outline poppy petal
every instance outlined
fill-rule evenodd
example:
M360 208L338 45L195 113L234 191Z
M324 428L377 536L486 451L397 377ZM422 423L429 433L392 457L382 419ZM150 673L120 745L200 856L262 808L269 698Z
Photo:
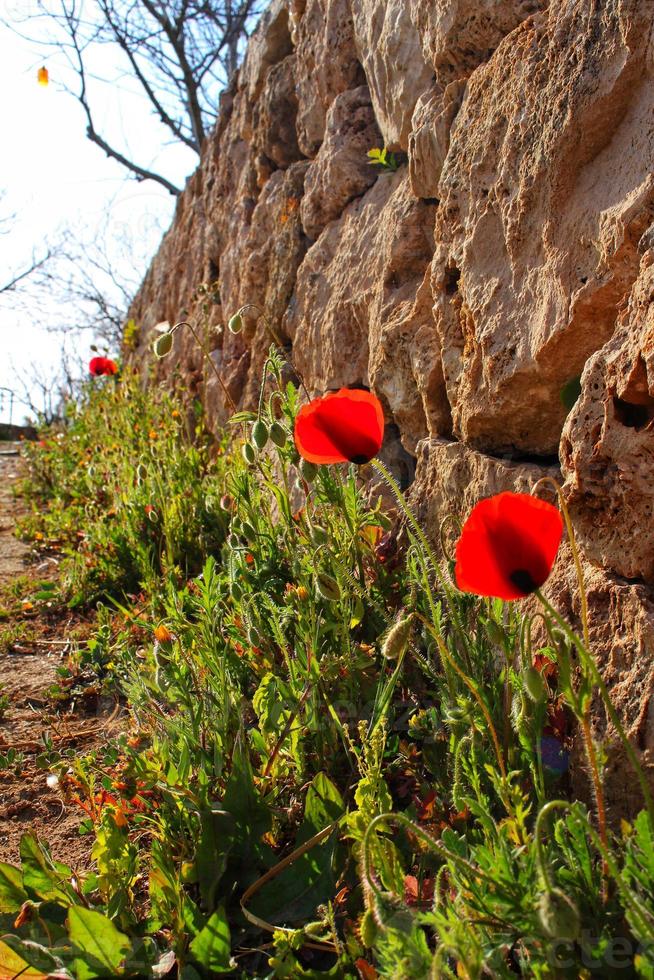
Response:
M314 400L300 410L295 423L295 442L297 450L304 459L312 463L323 464L346 462L362 463L367 462L377 454L383 441L384 427L383 408L374 394L363 390L343 388L339 391Z
M100 356L96 356L89 361L89 370L92 376L115 375L118 371L118 365L112 360L108 358Z
M463 591L510 600L523 598L543 585L551 571L563 532L563 521L560 513L556 507L531 495L506 492L480 501L473 510L463 528L456 550L455 576L458 587Z

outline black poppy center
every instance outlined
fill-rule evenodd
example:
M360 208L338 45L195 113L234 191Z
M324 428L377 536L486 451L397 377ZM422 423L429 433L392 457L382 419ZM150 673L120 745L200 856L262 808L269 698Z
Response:
M535 581L531 572L525 569L516 569L510 573L508 577L514 586L525 595L532 593L539 587Z
M349 461L355 464L360 465L367 463L373 457L366 454L355 454L349 456Z

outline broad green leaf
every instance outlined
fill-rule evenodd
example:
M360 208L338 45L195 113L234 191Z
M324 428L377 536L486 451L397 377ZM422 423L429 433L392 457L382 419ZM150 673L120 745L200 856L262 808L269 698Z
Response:
M190 950L197 961L203 966L214 973L226 972L230 970L230 960L231 946L230 933L224 908L221 908L214 912L205 926L190 944Z
M341 794L329 778L322 772L317 774L307 791L303 824L299 831L297 841L298 845L302 843L336 820L343 814L345 807Z
M0 862L0 913L6 914L18 911L28 897L22 882L22 875L21 870L5 863Z
M74 947L76 972L78 980L90 980L97 977L115 976L121 972L121 964L130 955L131 947L129 939L115 927L111 921L101 913L86 908L74 907L68 913L68 928L70 939Z
M20 840L20 854L23 872L23 884L25 888L32 891L40 898L47 901L54 901L66 905L74 905L78 900L73 890L66 884L72 873L70 868L53 860L47 849L42 846L34 835L27 833Z
M265 886L254 898L250 906L253 912L274 923L292 923L304 921L314 917L316 908L333 898L339 873L342 867L341 849L334 836L330 836L309 850ZM296 842L298 847L339 818L344 811L343 801L338 790L324 773L318 773L307 792L304 820L298 832Z

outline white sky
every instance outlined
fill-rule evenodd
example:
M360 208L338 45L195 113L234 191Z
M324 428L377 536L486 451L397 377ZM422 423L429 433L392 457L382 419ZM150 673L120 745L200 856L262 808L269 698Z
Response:
M62 80L75 85L63 56L54 50L45 57L41 49L0 24L0 130L3 139L0 148L0 218L16 213L10 234L0 236L0 284L29 264L33 249L38 250L47 239L55 240L58 228L71 227L83 235L93 235L96 229L107 227L109 248L116 256L117 270L124 261L122 242L130 238L145 271L145 258L153 253L173 214L174 198L153 181L138 183L125 177L125 171L85 137L85 115L76 100L62 88ZM137 94L124 79L120 85L98 87L91 93L96 127L110 142L126 136L133 154L143 166L158 165L179 187L196 166L195 154L180 145L161 146L167 137ZM18 387L17 374L29 374L33 366L46 373L59 363L63 339L60 333L51 333L34 324L29 314L17 306L11 292L0 296L0 387ZM13 21L31 11L31 0L0 0L0 16ZM92 69L107 78L115 75L117 67L107 47L99 52ZM50 83L46 88L37 83L37 68L43 63L49 68ZM72 352L87 360L89 340L77 342ZM60 323L66 315L65 309L53 308L52 318ZM0 406L0 420L8 421L8 405ZM14 409L14 421L20 421L25 409Z

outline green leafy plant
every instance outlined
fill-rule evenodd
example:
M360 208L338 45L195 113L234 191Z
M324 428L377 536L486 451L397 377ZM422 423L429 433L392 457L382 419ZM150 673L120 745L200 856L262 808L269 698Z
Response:
M399 166L399 162L396 156L393 152L389 152L386 147L382 148L373 148L367 152L367 156L371 165L379 166L382 169L391 172L396 172Z
M21 848L22 868L0 867L0 914L6 915L1 961L72 976L159 975L177 968L179 976L344 977L610 977L621 952L629 976L654 976L654 850L646 784L643 811L619 833L603 815L603 748L589 728L589 691L599 692L618 734L624 736L590 650L585 604L581 637L541 598L541 610L459 591L443 528L425 533L390 473L377 460L370 464L396 495L401 516L393 523L364 490L355 464L318 465L299 456L295 429L302 401L276 345L266 357L258 405L233 415L230 441L213 448L199 421L188 432L183 404L161 390L145 393L132 377L88 391L64 432L47 434L29 450L34 513L23 529L41 547L64 551L63 593L76 605L100 601L95 635L78 655L121 695L130 717L123 733L87 757L49 755L62 797L79 810L84 831L93 837L94 870L83 876L51 860L46 847L29 837ZM583 803L572 798L565 768L575 731L585 744L594 797Z

